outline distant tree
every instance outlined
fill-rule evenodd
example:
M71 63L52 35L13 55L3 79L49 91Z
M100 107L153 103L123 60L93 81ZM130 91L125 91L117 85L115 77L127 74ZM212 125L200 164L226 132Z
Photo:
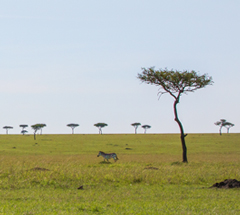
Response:
M29 131L26 130L22 130L21 132L23 135Z
M183 162L188 162L187 157L187 149L185 141L185 137L188 135L184 133L183 126L178 116L177 109L177 105L180 101L181 95L189 92L193 92L204 87L213 83L212 78L213 77L209 77L205 74L200 76L194 71L188 72L190 71L175 71L166 69L164 70L156 70L152 67L147 69L142 67L142 74L138 74L138 79L145 83L153 85L160 86L159 91L160 96L166 93L170 94L174 99L174 106L173 104L175 119L180 129L180 135L182 146L183 154Z
M14 129L13 128L12 126L4 126L3 129L6 129L6 134L8 134L8 130L10 129Z
M226 121L225 119L219 119L221 120L214 123L214 124L220 127L219 132L221 136L222 134L222 127L225 127L227 129L227 133L229 133L230 128L234 126L235 125L231 123Z
M46 128L46 124L42 124L44 123L40 124L39 124L41 132L40 131L40 135L42 135L42 130L45 126Z
M107 126L109 125L105 123L97 123L93 125L99 129L99 134L102 134L102 128L106 127Z
M146 130L151 128L151 126L149 125L143 125L142 127L144 130L145 135L146 134Z
M74 134L74 129L80 125L78 124L71 123L66 125L72 129L72 134Z
M35 124L30 127L34 130L34 140L36 140L36 135L37 131L42 129L43 127L43 125L41 124Z
M224 128L225 126L227 130L227 133L229 133L229 129L235 125L229 122L227 122L224 124Z
M142 124L140 123L133 123L131 124L135 129L135 134L137 134L137 128Z
M224 119L219 119L221 120L214 123L214 124L220 127L219 132L220 135L222 135L222 128L225 124L227 121Z
M22 132L23 136L27 131L24 129L29 126L28 125L23 124L18 126L22 128L21 134ZM26 132L23 132L24 131Z

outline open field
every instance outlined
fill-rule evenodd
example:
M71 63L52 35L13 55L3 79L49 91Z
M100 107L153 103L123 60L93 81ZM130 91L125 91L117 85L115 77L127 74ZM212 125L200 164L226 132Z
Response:
M127 135L123 134L107 135L78 135L37 135L37 140L34 140L32 135L0 135L0 214L240 214L239 189L209 189L210 185L228 178L240 180L240 134L190 134L186 138L189 164L181 164L181 146L179 134L147 134ZM116 152L119 158L118 162L104 163L102 157L96 157L99 150L106 152ZM82 184L84 189L76 189Z

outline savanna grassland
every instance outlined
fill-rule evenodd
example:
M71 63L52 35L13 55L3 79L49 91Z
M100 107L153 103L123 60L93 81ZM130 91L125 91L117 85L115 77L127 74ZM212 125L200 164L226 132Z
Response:
M37 135L37 140L34 140L32 135L0 135L0 214L116 214L229 214L240 214L240 206L239 201L240 189L224 189L208 188L215 183L230 178L240 180L240 134L190 134L186 138L189 164L181 163L182 153L179 134L142 134L132 135L128 134L100 135L91 135L76 134L72 135ZM119 159L116 163L112 160L108 163L103 161L103 157L96 157L100 150L107 153L112 152L117 153ZM77 189L82 185L84 189Z

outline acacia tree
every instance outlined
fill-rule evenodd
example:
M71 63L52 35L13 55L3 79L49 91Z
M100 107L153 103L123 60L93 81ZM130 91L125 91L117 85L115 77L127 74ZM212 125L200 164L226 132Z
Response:
M26 130L22 130L21 132L23 135L29 131Z
M193 92L204 87L213 83L212 78L206 74L202 75L198 75L195 71L185 71L187 70L182 71L174 70L176 71L165 69L156 70L152 67L147 69L142 67L142 73L138 75L138 79L145 83L153 85L160 86L158 95L160 96L166 93L170 94L174 98L174 102L173 106L175 119L180 129L180 135L183 153L182 154L183 158L183 162L188 162L187 157L187 149L185 141L185 137L188 135L184 133L183 125L179 119L177 109L177 105L180 101L181 94L186 94L189 92Z
M24 129L29 126L25 124L24 124L18 126L22 128L21 134L22 132L23 136L27 131Z
M34 140L36 140L36 135L37 131L42 129L44 127L43 124L35 124L30 127L34 130ZM44 125L46 126L45 123Z
M229 122L227 122L224 124L224 128L225 126L227 130L227 133L229 133L229 129L235 125Z
M144 130L145 135L146 134L146 130L151 128L151 126L149 125L143 125L142 127Z
M137 134L137 128L142 124L140 123L133 123L131 124L135 129L135 134Z
M80 125L78 124L71 123L66 125L72 129L72 134L74 134L74 129Z
M97 123L93 125L96 126L99 130L99 134L102 134L102 128L104 128L104 127L109 125L105 123L104 123Z
M41 132L40 135L42 135L42 130L45 126L46 128L46 124L42 124L44 123L40 124L39 124Z
M14 129L13 128L12 126L4 126L3 129L6 129L6 134L8 134L8 130L10 129Z
M230 128L234 126L235 125L231 123L226 121L225 119L219 119L221 120L214 123L214 124L218 126L220 126L219 132L221 136L222 134L222 130L221 132L223 126L224 127L227 129L227 133L229 133Z
M222 135L222 128L227 121L224 119L219 119L221 120L214 123L214 124L220 127L219 130L219 134Z

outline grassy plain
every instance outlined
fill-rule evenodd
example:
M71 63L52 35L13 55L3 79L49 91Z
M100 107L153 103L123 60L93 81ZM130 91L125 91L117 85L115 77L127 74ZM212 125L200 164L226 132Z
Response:
M38 135L35 141L32 135L0 135L0 214L110 214L240 214L239 189L208 189L214 183L230 178L240 180L240 134L190 134L186 137L189 164L181 164L181 147L179 134L143 134L132 135L128 134L100 135L76 135ZM99 150L106 152L116 152L119 158L118 162L104 163L102 157L96 157ZM84 189L76 189L82 184Z

